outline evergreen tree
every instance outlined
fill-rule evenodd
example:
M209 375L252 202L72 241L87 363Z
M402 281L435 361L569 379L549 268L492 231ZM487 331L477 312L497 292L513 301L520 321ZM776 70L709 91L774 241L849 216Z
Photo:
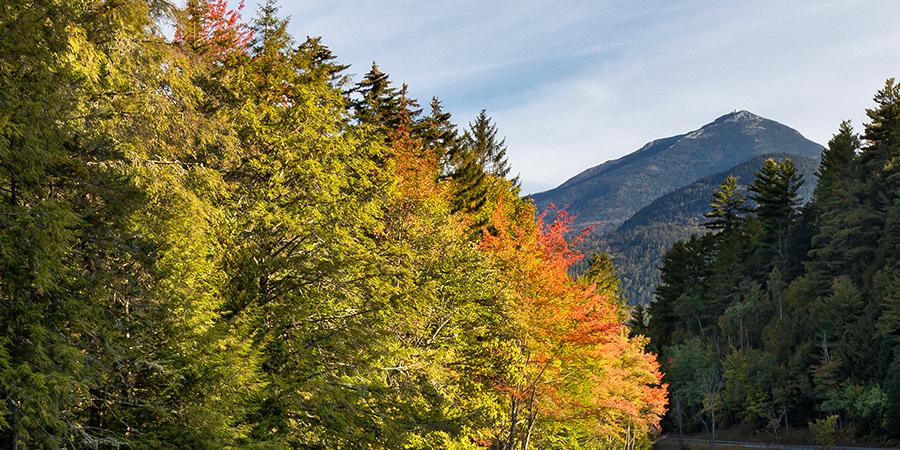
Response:
M478 161L485 172L492 176L503 179L509 177L510 167L507 158L507 147L505 143L505 138L498 138L498 130L484 108L470 125L463 138L469 150L475 154ZM518 177L511 179L514 185L518 185Z
M510 171L506 155L505 139L498 139L496 125L492 123L490 118L483 109L460 138L460 144L453 148L447 158L447 164L450 168L448 176L453 178L454 210L470 213L477 219L474 225L476 229L487 223L490 213L482 208L498 189L505 189L503 184ZM518 189L518 177L508 181L514 189Z
M860 155L862 164L871 175L873 206L881 212L893 202L889 201L896 195L896 190L900 185L900 169L897 169L896 159L900 157L900 109L900 85L892 78L887 80L884 87L878 91L874 98L877 106L866 111L869 121L866 125L864 135L866 145Z
M834 195L837 191L842 190L842 184L857 177L855 159L860 147L860 140L849 121L844 121L840 124L838 132L831 139L822 155L821 162L816 174L818 179L813 198L818 202Z
M462 151L455 156L454 169L451 174L453 186L453 212L478 213L487 204L490 185L487 175L473 152ZM486 223L483 219L478 225Z
M381 71L377 64L373 62L371 69L349 92L357 97L349 103L354 115L361 123L374 126L380 129L386 136L402 127L411 128L421 112L416 101L408 96L408 88L405 82L399 90L392 86L388 74Z
M704 215L708 219L704 226L712 230L723 230L727 232L732 230L739 226L745 209L745 198L735 177L729 175L719 187L713 195L710 205L711 210Z
M278 9L277 0L267 0L260 5L255 20L253 21L254 39L253 45L261 53L270 52L270 56L274 56L278 54L279 50L293 46L293 40L287 31L288 20L278 17Z
M900 353L895 349L893 361L888 371L884 383L885 399L886 397L885 414L886 418L885 429L887 435L896 439L900 439Z
M756 176L753 183L748 188L752 193L751 199L756 203L755 212L762 227L761 249L757 256L759 267L766 272L774 265L783 266L787 260L788 244L788 233L791 225L796 218L800 201L797 192L803 183L802 176L797 173L796 167L789 159L779 163L771 159L766 161Z
M656 289L654 302L649 307L649 334L657 349L670 345L686 337L703 333L706 326L703 322L709 312L703 304L703 294L708 273L704 253L711 249L711 239L693 237L685 243L677 243L664 255L661 269L661 283Z
M370 70L349 92L359 96L350 103L355 115L362 123L387 126L393 125L393 121L399 114L400 109L398 92L391 84L388 74L381 71L377 64L373 62Z
M601 293L621 302L621 284L619 278L615 273L613 261L609 254L605 253L597 253L591 256L588 269L581 275L580 279L596 286L596 292Z
M820 299L812 308L813 316L816 321L816 338L824 355L839 362L849 376L859 379L867 370L866 360L871 361L874 354L872 336L874 327L872 310L868 308L858 288L847 277L837 277L834 282L829 296Z
M843 122L823 155L813 201L799 209L797 191L802 183L790 161L766 161L749 188L756 212L734 222L739 201L729 206L736 183L722 186L713 201L709 234L673 245L661 268L663 280L652 305L649 331L653 345L664 350L665 364L673 394L669 424L680 429L691 427L690 416L702 421L714 402L700 405L695 394L711 383L682 376L689 364L703 348L724 367L723 418L727 422L744 421L777 434L784 425L809 422L820 414L835 414L858 434L897 436L897 387L898 303L900 255L900 196L891 178L896 172L898 89L890 79L876 97L877 106L868 111L871 120L862 143L848 122Z
M894 270L900 269L900 256L895 252L900 245L900 233L895 226L900 220L900 85L892 78L886 81L885 85L875 96L876 107L866 110L870 121L866 126L864 137L866 142L860 157L861 163L868 171L867 183L871 201L872 218L868 237L877 239L876 267L882 264L890 264Z
M66 27L83 27L69 19L86 13L87 6L79 4L29 4L25 2L10 2L0 9L0 23L7 29L15 24L17 39L3 38L0 44L0 117L4 117L0 132L0 187L3 198L0 206L0 327L3 331L0 352L0 394L4 398L0 410L0 438L5 448L36 447L59 447L77 432L76 416L80 405L88 396L84 361L79 354L77 336L97 313L91 304L81 300L77 267L72 260L84 218L78 210L78 193L71 188L80 185L79 173L84 167L72 150L77 130L66 119L78 108L77 97L69 94L84 89L69 44L92 45L85 35L70 36ZM92 75L97 67L85 67L84 72Z
M874 256L876 239L870 227L879 220L860 199L864 194L865 187L860 177L856 155L860 147L859 139L848 122L843 122L824 153L817 175L819 179L814 195L815 213L815 232L812 238L810 254L811 260L807 265L809 275L822 295L829 289L834 278L840 275L846 275L861 283L865 273Z
M416 124L416 135L421 138L426 148L431 149L440 162L442 175L446 175L453 170L452 161L461 146L461 142L456 125L452 123L452 114L444 111L441 102L437 97L433 97L430 103L430 113Z
M337 63L337 58L328 47L321 43L322 37L308 37L298 48L296 57L300 58L305 61L299 64L307 68L306 73L310 82L326 81L334 87L341 87L348 83L348 77L343 74L351 65Z

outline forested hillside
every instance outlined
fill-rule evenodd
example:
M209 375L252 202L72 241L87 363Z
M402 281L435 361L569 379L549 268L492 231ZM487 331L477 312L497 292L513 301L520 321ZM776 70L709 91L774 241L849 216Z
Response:
M705 225L709 233L675 244L663 257L662 282L648 311L637 309L636 330L647 334L662 355L665 378L670 386L670 408L664 424L672 433L715 429L742 422L777 438L788 429L807 426L821 435L900 439L900 201L900 86L891 78L876 95L861 137L845 121L822 156L812 201L801 208L800 192L804 181L793 162L767 161L758 171L746 197L733 177L725 180L714 195Z
M624 298L632 305L649 304L660 279L659 267L664 253L677 241L686 239L695 234L703 234L703 217L709 207L710 199L717 188L728 176L734 176L740 184L740 189L745 192L747 184L753 182L754 174L768 158L782 161L789 158L806 181L797 192L803 204L811 198L815 182L814 174L818 165L818 159L782 153L762 155L744 162L726 171L703 178L660 197L633 215L614 231L609 233L591 233L581 246L586 252L606 251L612 256L615 262L616 272L621 280ZM578 263L576 269L587 267L582 263Z
M566 272L582 256L565 241L572 222L565 213L545 222L509 179L503 140L486 112L460 130L435 98L426 110L376 66L355 81L319 37L295 43L270 0L247 22L223 0L190 0L183 9L161 0L5 1L0 6L0 441L3 448L439 448L645 448L666 408L667 390L645 337L631 337L623 322L629 316L608 260L598 257L577 280ZM895 283L888 275L863 272L843 285L878 293ZM897 219L896 206L871 220L888 230ZM884 147L860 167L882 167ZM874 252L893 264L887 239ZM893 316L881 315L878 330L888 330ZM873 377L887 370L873 364Z

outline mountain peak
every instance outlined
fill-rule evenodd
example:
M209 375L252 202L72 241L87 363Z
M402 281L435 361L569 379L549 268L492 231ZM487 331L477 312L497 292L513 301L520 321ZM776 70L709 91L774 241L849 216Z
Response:
M706 137L711 133L715 133L722 125L728 125L732 124L747 131L754 132L758 132L764 129L764 121L773 122L760 116L746 110L735 111L721 116L712 122L683 136L686 139L696 139ZM781 125L774 122L774 124Z
M715 124L731 122L750 121L756 121L765 120L764 118L749 111L745 110L737 110L730 113L721 116L711 123L710 125Z
M724 115L692 132L655 140L630 154L585 170L556 188L531 195L540 210L551 203L567 209L577 217L577 226L592 225L597 230L612 230L634 213L660 196L706 176L721 172L762 154L785 153L815 158L820 155L823 147L807 139L794 129L744 110L737 110Z

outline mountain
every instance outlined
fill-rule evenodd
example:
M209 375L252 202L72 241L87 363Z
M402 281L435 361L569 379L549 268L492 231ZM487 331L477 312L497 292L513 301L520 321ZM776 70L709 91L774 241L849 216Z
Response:
M805 138L792 128L746 111L738 111L720 117L714 121L692 132L653 141L633 153L588 169L555 188L531 196L540 211L550 204L564 208L577 217L576 226L581 227L590 225L601 232L613 230L636 212L663 195L702 178L728 169L757 156L776 153L785 153L813 158L821 154L823 147Z
M588 238L584 250L589 253L602 249L613 255L626 299L632 304L647 304L652 300L653 292L659 282L659 265L663 253L677 241L705 231L702 226L703 216L709 209L710 198L717 188L728 175L736 176L746 192L746 185L752 182L755 174L767 159L785 160L789 158L794 162L805 181L799 193L805 202L811 198L816 181L815 172L819 163L819 159L783 153L757 156L723 172L708 176L661 196L634 214L614 231Z
M812 158L785 153L759 155L728 170L701 179L658 198L637 212L616 229L616 234L640 227L664 222L700 227L703 214L709 211L710 200L714 192L727 176L735 176L743 187L752 182L756 173L768 158L780 161L791 159L797 167L799 173L804 177L805 183L798 192L804 203L810 199L815 186L816 179L814 175L819 163L819 157Z

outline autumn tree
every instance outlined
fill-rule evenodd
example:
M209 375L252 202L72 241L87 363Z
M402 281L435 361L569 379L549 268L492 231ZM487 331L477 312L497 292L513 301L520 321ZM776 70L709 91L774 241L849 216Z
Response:
M565 237L570 230L571 218L563 211L547 224L532 225L501 208L495 212L492 226L498 233L486 235L482 246L501 260L510 275L522 331L519 344L527 358L522 376L504 387L510 394L509 428L501 434L499 444L502 448L527 447L533 439L549 442L557 431L572 434L580 445L591 447L633 446L636 439L655 427L665 406L665 387L660 385L660 374L653 356L645 352L643 338L629 338L622 321L622 304L608 292L599 292L596 283L572 281L566 270L582 256L571 248ZM595 277L609 276L596 273Z

